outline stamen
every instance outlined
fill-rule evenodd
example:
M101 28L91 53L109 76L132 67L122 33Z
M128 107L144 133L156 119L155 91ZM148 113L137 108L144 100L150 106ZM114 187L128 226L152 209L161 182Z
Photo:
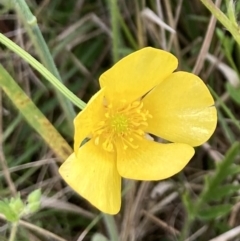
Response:
M129 148L137 149L138 145L134 144L135 140L145 138L145 134L144 129L148 125L147 120L148 118L152 118L148 110L143 109L143 102L139 101L135 101L128 105L124 106L124 103L126 103L126 100L120 100L120 106L115 109L115 107L105 99L104 106L106 111L105 116L105 120L100 122L93 131L92 136L93 136L95 145L101 145L103 149L109 152L113 152L115 148L113 147L119 145L125 150Z

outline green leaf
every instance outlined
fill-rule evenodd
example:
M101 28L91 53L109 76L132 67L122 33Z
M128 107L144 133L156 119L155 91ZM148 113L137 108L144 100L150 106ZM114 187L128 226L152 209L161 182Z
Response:
M182 200L188 214L190 218L195 216L195 207L194 203L191 198L189 192L185 192L182 196Z
M225 197L229 196L236 192L236 191L240 190L240 185L227 184L227 185L217 187L212 190L211 191L210 195L206 197L205 201L218 201Z
M235 27L238 27L238 24L236 19L235 4L233 0L229 0L227 6L227 14L229 19L234 26L235 24Z
M214 189L219 186L224 179L229 176L229 171L234 161L236 156L239 154L240 150L240 144L239 142L235 142L227 152L224 159L217 165L216 171L215 175L211 176L208 181L209 182L207 186L210 191L210 192Z
M40 209L41 203L41 191L42 190L38 189L36 190L35 190L31 193L28 195L27 200L28 202L27 207L28 211L32 212L30 213L36 212Z
M209 207L200 211L197 215L198 218L202 220L207 221L218 218L219 217L226 215L229 213L232 207L232 205L230 204L225 204L221 205L213 207Z
M240 167L235 165L232 165L228 167L227 170L228 176L233 176L240 173Z
M29 203L36 202L40 202L41 196L41 191L42 190L39 189L35 190L28 195L27 200Z
M24 205L20 197L21 196L19 196L15 198L11 198L10 203L9 201L9 206L12 210L15 213L20 217L21 214L24 208Z
M14 223L12 222L16 222L18 221L20 217L13 211L8 203L4 201L0 201L0 213L2 213L5 217L7 220L8 221Z
M8 208L9 210L9 206L8 203L7 203L4 201L0 201L0 213L1 213L5 215L4 213L5 213Z
M215 189L216 194L216 198L220 198L222 196L220 195L224 196L224 192L228 192L228 190L224 190L221 194L219 190L219 188L221 188L223 180L230 175L230 169L231 171L233 166L237 169L235 164L233 164L237 155L239 154L240 150L240 143L238 142L234 142L227 152L224 159L216 166L216 171L211 175L205 178L204 188L199 197L199 201L197 207L197 216L201 217L202 215L206 213L206 217L210 216L211 218L211 211L213 216L219 214L216 212L222 212L216 207L217 208L212 208L208 210L202 211L202 205L203 205L210 200L212 200L215 194L213 195ZM222 205L223 209L222 211L224 212L224 205L223 207Z

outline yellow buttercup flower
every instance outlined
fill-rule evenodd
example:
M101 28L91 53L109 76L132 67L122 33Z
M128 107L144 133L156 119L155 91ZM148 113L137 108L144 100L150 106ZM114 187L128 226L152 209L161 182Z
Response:
M133 53L122 59L110 69L101 75L100 80L101 90L93 96L83 111L78 114L74 121L75 130L74 143L74 152L63 164L60 168L60 173L65 181L78 193L102 211L111 214L115 214L119 211L121 204L121 177L139 180L158 180L167 178L182 170L194 154L194 146L200 145L209 139L216 127L217 115L213 99L206 86L200 78L187 72L173 72L176 68L178 63L176 58L171 53L148 47ZM173 143L159 143L150 138L149 133ZM83 145L83 141L89 137L89 141Z

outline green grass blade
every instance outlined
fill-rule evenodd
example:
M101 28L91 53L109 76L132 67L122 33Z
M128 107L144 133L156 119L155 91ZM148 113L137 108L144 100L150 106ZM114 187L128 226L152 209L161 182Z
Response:
M63 82L59 73L56 67L47 45L38 26L36 17L32 14L28 6L24 0L19 0L15 2L15 6L24 23L28 30L29 36L35 48L39 55L41 60L45 66L59 81ZM70 101L66 100L59 92L57 89L56 94L58 99L68 121L69 127L70 125L71 131L73 128L72 121L75 116L75 113L72 105Z
M113 62L115 63L119 60L120 56L119 56L120 38L119 26L118 11L118 2L115 0L109 0L107 1L110 11L111 22L112 32L112 46Z
M54 127L42 113L35 105L31 100L18 85L3 67L0 64L0 85L4 91L24 117L25 117L28 122L40 135L47 143L57 156L64 160L67 158L72 151L71 147L67 143L57 131Z
M34 58L24 50L12 41L0 33L0 42L22 58L27 62L34 68L39 72L50 82L63 94L67 97L70 101L81 109L83 109L86 105L84 102L75 95L58 80L55 76L40 63Z

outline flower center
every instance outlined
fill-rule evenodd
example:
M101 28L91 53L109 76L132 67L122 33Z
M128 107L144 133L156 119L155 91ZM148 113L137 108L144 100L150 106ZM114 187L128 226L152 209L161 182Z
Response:
M148 124L147 119L152 117L147 110L143 109L143 103L140 101L136 101L128 105L121 105L117 108L110 104L105 105L105 120L101 121L96 127L92 134L93 139L96 145L102 145L103 149L107 151L112 152L116 149L116 146L125 150L130 147L135 149L139 146L134 142L138 139L144 138L145 132L144 130Z
M115 117L114 115L111 121L111 126L114 132L118 134L122 134L126 132L128 127L128 120L125 115L120 114L116 114Z

